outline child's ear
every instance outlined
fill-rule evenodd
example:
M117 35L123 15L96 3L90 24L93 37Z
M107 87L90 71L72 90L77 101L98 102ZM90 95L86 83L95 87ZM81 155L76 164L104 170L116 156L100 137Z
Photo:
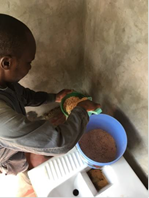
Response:
M8 70L10 69L12 62L12 58L9 56L4 56L6 57L2 57L0 60L0 65L3 69Z

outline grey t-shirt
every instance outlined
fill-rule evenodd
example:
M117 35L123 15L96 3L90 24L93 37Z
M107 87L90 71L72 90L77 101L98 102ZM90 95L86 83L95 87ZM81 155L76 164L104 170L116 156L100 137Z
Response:
M89 119L88 115L85 109L81 107L75 107L65 123L56 127L55 127L48 121L44 120L32 121L32 122L27 119L25 110L25 106L38 106L46 103L55 101L55 94L49 94L45 92L35 92L27 88L25 88L18 83L11 83L6 89L0 90L0 170L6 172L6 174L17 174L20 172L24 171L28 168L28 164L26 160L24 152L28 152L42 155L51 156L55 156L61 154L67 153L70 149L74 147L84 133L87 124Z

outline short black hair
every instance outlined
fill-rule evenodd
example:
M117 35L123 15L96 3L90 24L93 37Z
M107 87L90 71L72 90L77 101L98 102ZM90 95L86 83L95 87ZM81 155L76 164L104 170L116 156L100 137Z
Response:
M0 57L2 57L8 55L12 56L19 57L21 56L26 44L27 40L27 32L31 33L32 34L30 30L24 23L13 17L5 14L0 14Z

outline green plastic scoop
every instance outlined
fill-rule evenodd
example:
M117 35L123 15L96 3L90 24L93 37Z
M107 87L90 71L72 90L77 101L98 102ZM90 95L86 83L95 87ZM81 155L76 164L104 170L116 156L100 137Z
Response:
M63 107L64 103L67 98L74 97L79 97L80 99L85 97L89 99L87 100L91 100L92 102L92 97L83 95L83 94L77 92L73 92L71 93L66 95L62 100L60 104L60 106L61 110L66 117L70 116L69 115L65 110ZM96 114L97 115L101 113L102 112L101 108L98 108L93 111L88 111L88 115L91 116L92 114Z

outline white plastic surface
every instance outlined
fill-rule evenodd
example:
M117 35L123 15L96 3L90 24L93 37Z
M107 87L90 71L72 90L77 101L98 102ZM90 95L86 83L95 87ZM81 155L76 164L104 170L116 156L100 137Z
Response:
M46 162L28 172L31 181L35 191L38 197L68 197L73 196L72 192L73 188L79 188L80 194L77 196L84 197L148 197L148 192L137 176L127 162L123 157L115 163L109 166L104 166L102 170L103 174L105 175L108 180L110 184L105 188L98 192L96 190L92 184L86 173L87 165L83 161L75 147L71 151L64 155L58 157L54 157L50 159ZM82 188L78 187L82 184Z

